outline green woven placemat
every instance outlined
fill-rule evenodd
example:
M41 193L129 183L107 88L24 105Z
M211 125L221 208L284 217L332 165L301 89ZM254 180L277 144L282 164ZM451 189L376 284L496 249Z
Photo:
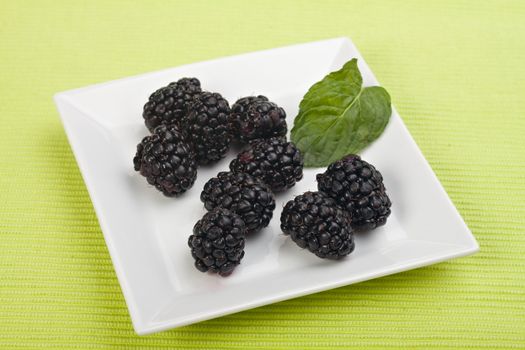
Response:
M147 348L206 349L223 348L294 349L407 348L525 348L525 3L521 1L424 1L276 1L247 2L93 1L0 1L0 348ZM135 336L94 211L51 99L55 92L99 82L226 55L339 36L351 36L382 84L388 89L400 114L482 247L477 255L281 303L146 337Z

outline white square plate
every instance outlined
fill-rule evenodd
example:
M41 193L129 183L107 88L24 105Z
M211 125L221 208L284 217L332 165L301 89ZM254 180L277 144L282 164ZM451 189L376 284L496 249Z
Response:
M357 235L355 252L342 261L324 261L299 248L279 230L279 219L283 204L300 193L316 189L315 174L324 169L305 169L304 179L290 190L277 196L277 208L270 226L254 237L247 240L245 259L229 278L200 273L195 268L186 242L194 224L205 212L199 196L205 182L220 171L227 169L234 152L216 166L200 168L195 186L180 198L167 198L146 183L145 179L133 170L132 160L137 144L147 133L141 114L143 105L152 91L182 77L191 76L199 78L205 89L219 92L232 103L239 97L255 94L264 94L286 109L290 128L297 113L300 100L311 85L356 56L366 86L379 85L367 64L349 39L339 38L202 62L59 93L55 98L67 135L91 197L137 333L147 334L212 318L271 303L427 265L477 252L478 245L429 166L395 110L383 135L362 153L363 158L374 164L383 174L388 193L393 203L391 215L386 226L365 235Z

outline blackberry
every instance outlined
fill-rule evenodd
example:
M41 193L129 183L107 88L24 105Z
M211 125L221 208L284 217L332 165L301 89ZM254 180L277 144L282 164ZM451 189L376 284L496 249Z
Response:
M191 249L191 254L195 261L195 267L202 272L210 271L223 276L229 275L240 262L244 255L245 236L246 230L245 225L240 216L227 209L221 208L216 208L205 214L203 218L196 223L193 229L193 233L188 240L188 244Z
M236 158L231 161L230 166L231 171L237 173L244 172L261 179L264 182L275 192L283 191L295 185L296 182L302 179L303 173L303 159L300 152L293 143L287 142L281 138L271 138L269 139L259 140L250 144L250 147L238 154Z
M137 146L137 152L133 159L134 169L146 178L149 184L153 185L166 196L170 197L179 195L191 188L195 181L197 172L197 167L191 147L177 127L162 125L154 129L153 134L144 138Z
M240 134L239 130L240 118L246 114L248 110L251 105L258 101L268 101L268 98L262 95L256 96L249 96L238 99L231 107L230 121L233 137L236 139L240 139Z
M232 112L230 118L234 135L242 142L248 143L251 140L262 138L267 138L279 136L285 136L287 132L286 115L284 109L279 107L274 103L269 101L267 97L261 95L245 97L240 99L232 106Z
M390 213L391 202L385 190L381 173L372 165L363 160L358 155L349 155L329 165L325 173L317 175L318 189L325 192L334 199L345 209L352 215L352 226L356 229L372 229L385 224Z
M203 165L215 162L223 158L229 149L232 137L229 121L230 108L228 102L219 93L203 92L196 97L189 106L188 113L183 119L182 124L183 129L188 138L192 142L196 155L196 159L199 164Z
M268 186L257 179L248 174L243 173L221 172L215 177L210 179L205 185L200 197L207 210L212 210L217 207L229 209L239 215L245 223L248 234L252 234L268 225L272 217L275 206L275 202L273 194Z
M338 206L334 200L321 192L305 192L286 204L281 215L281 228L285 235L290 235L293 241L301 248L306 248L311 252L321 258L334 259L340 259L351 253L355 247L352 229L350 225L351 221L350 215Z
M201 93L201 89L199 80L195 78L183 78L157 90L150 96L148 102L144 105L143 116L147 128L152 132L154 128L160 125L167 125L174 124L180 126L181 120L186 113L188 105L197 94Z

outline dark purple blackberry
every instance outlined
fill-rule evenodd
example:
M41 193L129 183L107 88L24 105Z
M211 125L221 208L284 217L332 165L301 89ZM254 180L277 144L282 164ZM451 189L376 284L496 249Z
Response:
M252 234L267 226L271 220L275 206L274 196L269 187L260 180L244 173L221 172L215 177L210 179L205 185L200 197L207 210L212 210L217 207L226 208L240 215L246 226L247 234Z
M234 136L242 142L248 143L251 140L262 138L268 138L280 136L286 136L287 131L286 116L285 111L274 103L269 101L264 95L246 97L239 99L232 107L232 112L230 117Z
M187 112L188 103L192 101L194 97L200 93L201 89L199 80L195 78L183 78L157 90L149 97L149 101L144 105L143 116L147 128L152 132L154 128L160 125L169 125L173 124L179 126L183 117Z
M372 229L385 224L390 213L391 202L386 193L381 173L372 165L363 160L358 155L349 155L329 165L325 173L317 175L318 189L326 193L333 198L345 209L352 215L352 226L356 229Z
M170 197L179 195L191 188L195 181L197 173L197 167L191 147L181 132L174 126L168 126L162 125L154 129L153 134L144 138L137 146L137 151L133 161L135 170L140 172L147 180L149 184L153 185L166 196Z
M238 99L231 107L230 121L233 138L239 140L240 138L240 134L239 130L240 118L247 113L248 108L254 103L258 101L268 101L267 97L260 95L256 96L249 96Z
M353 251L355 246L351 225L351 219L349 214L338 206L334 200L321 192L307 192L296 197L285 205L281 215L281 228L285 235L290 235L293 241L301 248L306 248L311 252L321 258L334 259L340 259L348 255Z
M249 148L238 154L236 158L231 161L230 166L231 171L237 173L247 173L255 177L260 179L269 186L275 192L283 191L295 185L296 182L302 179L303 173L303 159L300 152L293 143L287 142L281 138L271 138L269 139L262 139L252 143Z
M193 229L193 233L188 240L188 244L191 249L191 254L195 261L195 266L199 271L204 272L209 271L224 276L231 274L234 269L240 262L244 255L244 250L246 229L245 225L240 216L227 209L221 208L216 208L205 214L203 218L196 223Z
M182 124L183 130L192 144L196 153L197 162L202 165L213 163L223 158L229 149L232 138L229 122L230 107L227 101L219 93L203 92L193 100L188 109L188 113L183 119Z

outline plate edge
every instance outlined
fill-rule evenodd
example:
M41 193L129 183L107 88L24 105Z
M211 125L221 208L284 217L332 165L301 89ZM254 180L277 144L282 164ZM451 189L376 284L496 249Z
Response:
M259 307L261 307L275 303L330 290L355 284L387 276L415 269L424 267L454 259L471 255L475 253L479 250L479 246L476 244L469 246L457 246L464 248L453 253L449 253L429 259L423 262L413 262L396 266L368 277L360 276L350 279L327 284L317 287L262 300L252 303L248 303L239 307L234 307L218 311L214 313L194 317L179 321L167 321L161 324L153 325L146 325L143 327L135 327L136 334L140 336L148 335L193 324L229 315Z
M104 238L105 243L108 249L109 255L127 307L134 330L139 334L139 331L144 328L147 323L140 319L136 305L130 293L129 288L120 266L121 265L116 258L117 254L113 242L110 237L105 233L109 231L104 222L106 221L99 219L100 214L99 207L92 192L92 186L86 176L86 166L82 160L77 155L77 146L74 140L71 136L71 127L69 123L68 118L65 114L61 112L61 106L67 104L82 113L79 109L66 93L60 92L53 95L53 99L69 143L71 149L88 193L95 212L100 229Z
M222 56L214 57L200 61L181 64L179 65L146 72L101 82L95 83L85 86L60 91L54 94L55 104L57 96L64 96L68 97L69 94L78 93L95 88L99 88L111 84L123 82L129 80L138 79L155 74L164 74L174 69L186 68L198 64L205 64L216 61L224 60L268 52L275 50L292 48L294 47L319 44L331 41L337 42L338 41L344 42L346 40L353 44L350 38L345 36L339 36L330 38L312 41L308 41L292 44L268 48L252 51Z

